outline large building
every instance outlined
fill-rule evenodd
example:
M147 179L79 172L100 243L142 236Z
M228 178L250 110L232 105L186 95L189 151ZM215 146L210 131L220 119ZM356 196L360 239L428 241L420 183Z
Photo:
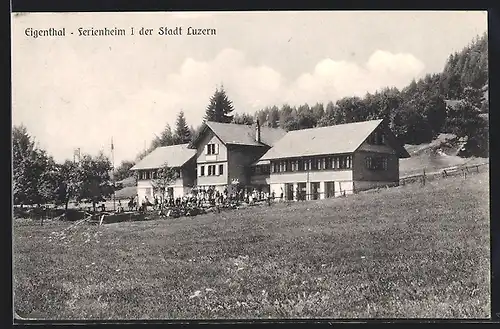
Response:
M182 196L190 192L192 188L196 185L196 176L195 172L196 164L196 150L189 148L187 144L176 145L163 147L158 147L129 170L136 171L137 183L137 191L138 201L141 202L147 199L151 201L154 199L154 186L153 181L156 177L157 169L167 166L176 170L178 178L167 188L166 195L172 197L177 197Z
M382 119L362 122L285 132L281 129L262 127L257 123L255 126L206 122L191 144L162 147L158 148L131 169L138 172L138 195L140 203L147 196L150 200L153 196L152 181L156 169L167 163L178 170L180 178L169 187L168 195L176 197L189 193L194 186L201 189L212 187L220 191L227 189L230 194L236 183L245 188L258 190L291 200L295 199L319 199L354 193L379 186L393 186L399 184L399 158L405 158L409 155Z

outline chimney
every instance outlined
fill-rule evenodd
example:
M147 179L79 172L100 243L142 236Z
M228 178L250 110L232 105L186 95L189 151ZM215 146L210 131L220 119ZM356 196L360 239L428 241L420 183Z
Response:
M261 133L259 120L257 118L256 122L256 126L255 137L256 142L260 143L261 141Z

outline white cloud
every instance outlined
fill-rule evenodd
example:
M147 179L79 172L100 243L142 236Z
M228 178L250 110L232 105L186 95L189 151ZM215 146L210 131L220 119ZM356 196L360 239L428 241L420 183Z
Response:
M130 64L123 66L114 63L112 55L96 55L89 61L82 60L76 53L66 52L64 57L38 59L34 66L42 63L46 69L32 78L39 83L37 88L18 87L18 97L14 97L14 123L21 121L28 124L28 128L59 161L70 156L74 147L81 147L84 152L94 153L101 149L109 151L109 141L112 135L115 140L115 160L132 159L155 134L159 134L167 122L173 126L178 112L183 109L189 124L196 126L200 123L209 100L216 86L223 83L228 95L238 112L253 112L266 106L288 104L294 105L332 101L345 96L356 95L360 96L386 86L404 87L410 80L423 72L424 64L410 54L395 54L379 50L373 53L364 65L327 58L319 61L311 72L305 72L294 80L287 80L280 72L264 64L254 65L249 63L242 52L229 48L221 51L212 60L202 61L187 57L177 69L162 63L160 55L153 54L150 64L146 61L136 64L128 58ZM32 97L17 108L21 95L31 90ZM40 113L32 110L38 107L42 109Z

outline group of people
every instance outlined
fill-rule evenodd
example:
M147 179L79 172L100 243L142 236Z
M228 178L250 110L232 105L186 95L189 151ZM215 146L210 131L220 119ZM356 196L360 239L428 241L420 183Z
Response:
M130 212L136 210L145 212L152 208L155 211L161 211L167 208L187 208L196 207L201 208L216 207L218 208L233 204L238 204L244 202L248 204L253 204L260 201L267 201L269 205L276 197L274 192L271 193L257 190L247 191L240 189L231 193L226 188L223 192L213 189L206 189L194 190L189 194L182 197L174 197L168 194L163 200L162 196L155 195L152 201L146 196L139 206L136 197L131 197L128 203L128 208ZM120 200L118 206L118 211L124 211ZM278 198L283 199L283 192Z

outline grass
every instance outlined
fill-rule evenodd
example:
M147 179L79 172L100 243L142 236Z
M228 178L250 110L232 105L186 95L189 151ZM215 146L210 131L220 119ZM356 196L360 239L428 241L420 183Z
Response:
M425 186L411 185L334 199L231 211L194 217L78 227L62 232L67 223L49 222L43 226L26 221L16 221L14 225L14 262L15 310L19 316L29 318L72 319L303 318L319 317L336 318L487 318L490 310L488 173L479 173L465 179L457 177L430 182Z
M427 172L438 171L444 168L454 166L469 166L486 163L488 162L488 158L480 158L476 157L464 158L456 155L460 144L455 141L453 141L456 136L452 134L441 134L429 143L425 143L418 145L414 145L406 144L405 148L411 156L410 158L400 159L399 164L400 176L404 176L423 173L424 168ZM442 153L438 152L440 149Z

